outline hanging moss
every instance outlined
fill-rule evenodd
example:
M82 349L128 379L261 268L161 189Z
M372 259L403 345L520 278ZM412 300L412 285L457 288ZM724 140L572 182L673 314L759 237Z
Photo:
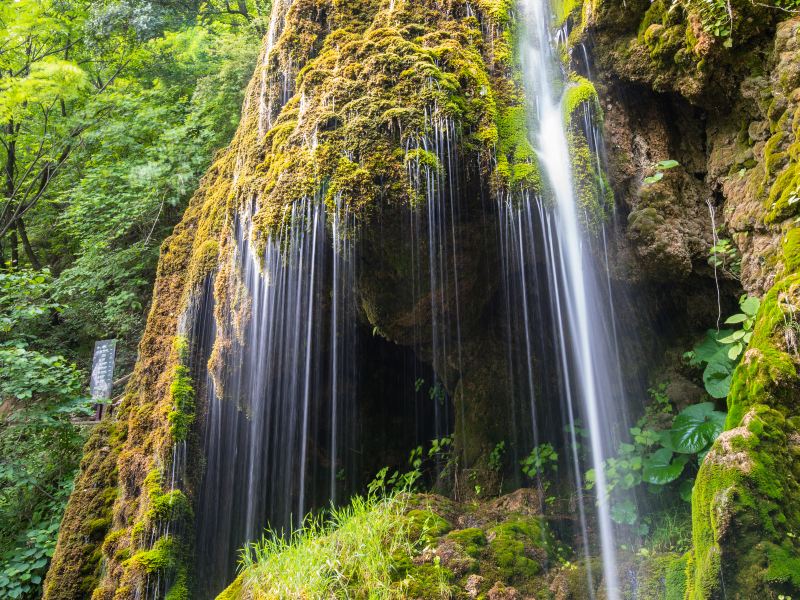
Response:
M164 574L168 571L174 568L177 562L177 549L175 539L169 536L164 536L155 542L152 549L138 552L129 559L129 563L135 568L142 568L146 574L155 574L159 573Z
M602 121L602 111L596 89L593 83L580 75L572 74L564 93L562 104L565 122L572 127L578 127L582 125L582 120L576 122L577 117L576 112L580 107L590 111L594 123Z
M169 412L167 417L170 424L170 433L174 443L186 442L191 427L194 421L195 400L193 384L189 367L186 363L188 359L188 340L184 337L180 336L175 339L175 351L178 356L179 364L176 365L170 389L173 405L173 410Z

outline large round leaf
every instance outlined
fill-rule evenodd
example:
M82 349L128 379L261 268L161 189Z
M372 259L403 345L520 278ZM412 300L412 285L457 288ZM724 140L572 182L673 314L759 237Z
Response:
M687 407L676 416L671 429L671 440L673 449L677 452L691 454L700 452L709 446L724 429L726 414L715 410L712 402L706 402Z
M717 358L722 352L726 351L726 347L718 341L719 339L730 335L735 331L730 329L723 329L718 331L709 329L706 333L705 337L693 348L693 356L689 363L693 366L698 366L702 364L711 362Z
M687 461L688 457L684 455L679 455L673 459L673 452L666 448L662 448L654 453L643 461L642 479L646 482L657 485L663 485L672 482L680 476Z
M707 392L714 398L723 399L729 394L734 364L727 356L727 350L726 348L725 355L709 362L704 371L703 376L704 385Z

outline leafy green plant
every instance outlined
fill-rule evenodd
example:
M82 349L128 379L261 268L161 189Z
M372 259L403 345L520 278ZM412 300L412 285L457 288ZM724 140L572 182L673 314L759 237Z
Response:
M691 499L694 471L724 427L726 413L716 410L712 402L706 402L688 406L676 415L672 416L673 409L664 391L665 386L659 385L650 389L651 400L642 418L629 431L631 441L621 443L615 456L605 459L603 466L609 496L611 501L611 517L617 523L635 526L641 535L646 533L649 527L648 523L641 520L636 505L631 496L632 491L646 484L650 490L663 490L667 486L687 502ZM586 472L585 478L587 489L593 488L596 482L596 475L593 469ZM687 469L690 464L695 468Z
M50 299L50 278L48 273L19 269L0 273L0 597L18 599L40 598L42 580L54 548L62 511L68 497L84 439L83 432L72 422L73 418L87 414L91 401L81 396L83 376L76 366L61 356L48 354L42 336L47 332L50 316L62 308Z
M736 248L728 238L718 238L716 243L710 248L709 253L708 264L713 267L724 271L733 277L738 279L741 271L741 259Z
M728 317L724 323L728 325L740 325L739 329L708 330L704 339L691 350L683 356L691 366L703 367L703 382L706 390L713 398L725 398L729 391L733 371L751 338L760 302L757 298L743 295L739 301L741 312Z
M558 463L558 453L550 443L545 443L534 447L529 455L520 461L523 473L532 479L549 471L553 472L557 471Z
M644 178L643 183L646 185L652 185L662 180L664 176L664 172L679 166L681 164L672 159L667 159L659 162L654 165L655 173L652 175Z
M444 460L449 465L453 440L452 435L432 440L430 447L426 453L422 445L412 448L407 462L409 469L404 471L386 466L379 470L373 479L368 485L368 494L373 495L385 495L416 490L420 480L426 472L435 471L436 464Z
M491 470L498 471L502 470L504 457L506 450L505 441L501 441L495 445L489 456L488 465Z

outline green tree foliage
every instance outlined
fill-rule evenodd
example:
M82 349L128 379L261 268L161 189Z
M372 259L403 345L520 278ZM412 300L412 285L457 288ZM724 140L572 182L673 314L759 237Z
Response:
M41 335L60 306L49 300L48 289L51 283L47 272L40 273L24 270L0 272L0 598L37 598L47 564L53 551L62 510L70 491L83 440L82 432L70 419L88 411L88 401L81 397L83 376L75 366L59 355L52 355L43 345Z
M0 298L0 598L36 598L54 546L63 507L70 492L85 435L79 418L89 413L85 390L92 343L97 338L118 338L118 363L128 370L144 321L160 243L178 220L215 152L227 144L238 124L244 88L254 68L269 9L269 0L212 0L206 3L171 0L18 0L0 3Z
M123 360L130 357L142 325L160 243L177 220L216 150L227 144L239 120L243 91L254 65L268 5L254 2L193 4L131 0L92 2L88 0L22 0L0 7L0 139L2 143L3 195L0 206L0 261L40 268L48 265L56 276L53 293L66 307L61 315L62 327L55 335L86 353L94 337L120 337Z

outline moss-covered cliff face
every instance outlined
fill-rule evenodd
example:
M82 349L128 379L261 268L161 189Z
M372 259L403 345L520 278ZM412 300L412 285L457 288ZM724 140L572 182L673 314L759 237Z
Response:
M671 4L659 1L639 3L595 2L567 8L574 43L588 43L596 62L601 100L606 110L606 133L610 156L610 172L627 221L619 241L631 258L616 265L621 276L650 285L666 280L687 285L693 278L709 276L705 259L712 240L711 207L715 212L717 227L732 238L742 255L741 284L745 291L764 296L753 340L732 380L727 428L703 463L693 492L693 546L688 563L687 598L776 598L779 594L796 595L800 589L798 486L798 358L796 338L797 282L797 119L800 97L798 21L776 5L733 1L718 34L701 4L688 1ZM682 165L654 185L642 185L642 179L659 159L674 158ZM723 274L722 286L735 291L735 282Z
M232 222L242 206L255 207L253 242L258 248L281 225L292 203L310 197L330 204L344 203L354 212L362 240L359 291L364 315L384 337L419 349L420 355L434 361L429 337L419 338L419 330L430 330L432 293L443 295L442 313L455 310L455 297L470 298L469 309L459 315L465 331L474 331L496 284L493 255L475 252L480 205L489 194L538 186L538 174L520 111L521 96L512 76L508 4L486 0L469 7L462 1L435 2L424 0L329 2L298 0L274 3L272 24L256 72L247 92L241 124L232 145L218 156L181 222L163 246L149 319L134 376L113 421L94 432L64 521L44 597L51 599L86 598L123 600L142 597L146 590L172 598L191 597L191 509L203 462L195 424L204 411L189 371L204 368L185 339L192 331L192 311L208 277L213 275L217 314L248 314L235 292L239 283L230 262L234 246ZM401 226L412 208L430 200L434 183L458 189L462 211L457 223L470 252L454 257L460 276L439 290L413 285L410 256L426 247L409 248ZM475 380L462 379L450 354L437 367L451 391L470 396L470 414L488 417L497 387L489 388L489 374L474 369ZM485 418L462 421L460 437L468 463L486 455L502 432L503 421L493 414L499 432L493 436ZM230 337L238 334L237 320L218 319L233 323L231 331L220 330L210 363L216 369ZM486 350L477 333L464 362L471 366Z

